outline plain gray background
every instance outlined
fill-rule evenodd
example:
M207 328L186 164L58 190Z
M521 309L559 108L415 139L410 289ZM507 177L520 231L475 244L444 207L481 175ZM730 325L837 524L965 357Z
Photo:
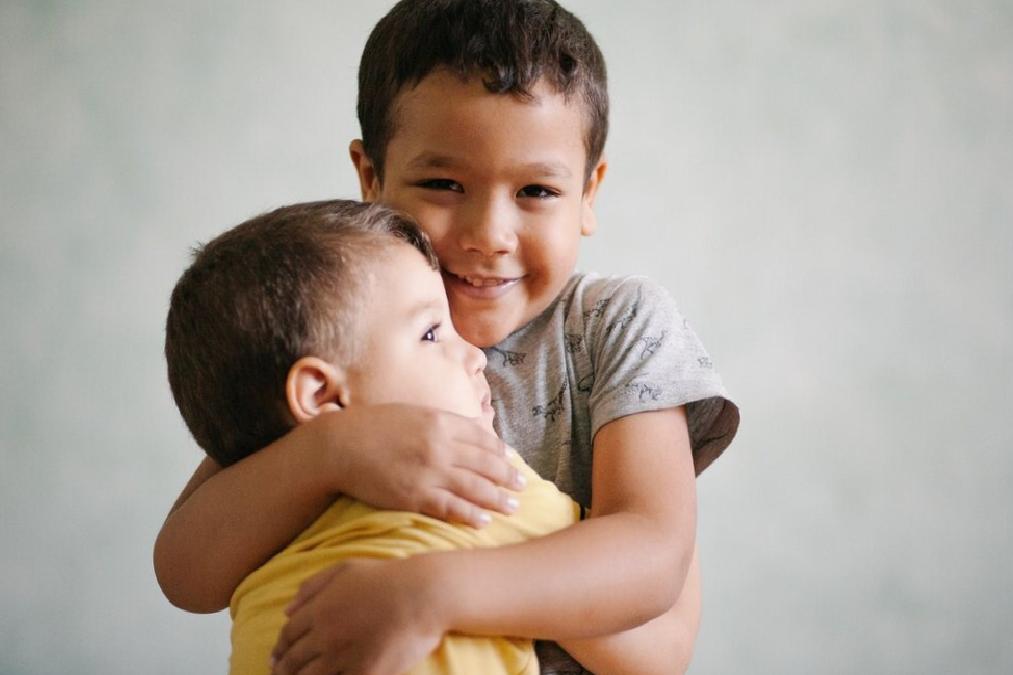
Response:
M705 580L705 616L692 673L1000 673L1013 671L1011 543L1013 280L1013 5L1007 0L617 2L574 0L571 5L598 38L610 68L613 116L598 235L585 241L580 267L609 273L645 273L665 282L700 333L743 412L742 430L730 451L700 478L700 539ZM192 245L265 208L300 200L357 194L345 147L356 134L354 76L365 35L390 3L354 2L44 2L6 0L0 4L0 557L0 673L224 673L228 647L228 616L194 617L173 608L160 596L150 564L151 543L169 505L200 458L169 397L161 351L168 295Z

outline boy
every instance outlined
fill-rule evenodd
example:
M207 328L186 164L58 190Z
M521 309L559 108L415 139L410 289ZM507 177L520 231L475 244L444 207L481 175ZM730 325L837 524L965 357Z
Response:
M655 672L686 668L697 626L699 580L695 557L695 470L702 471L732 440L738 419L706 354L662 290L640 279L603 279L573 274L579 238L595 231L594 198L607 167L601 153L608 127L604 62L593 40L577 19L550 0L405 0L376 25L362 54L359 111L364 139L352 142L351 153L366 201L382 201L413 215L430 237L440 260L454 322L463 338L487 350L498 432L540 473L594 512L594 517L543 538L497 549L436 554L377 565L348 564L306 586L279 643L279 672L298 672L311 656L320 672L337 663L366 667L377 654L408 652L428 634L450 630L564 640L585 667L598 672ZM374 503L477 524L484 510L502 508L511 479L497 441L456 417L412 408L372 407L353 415L325 416L224 472L205 462L184 491L156 543L156 569L171 600L196 611L223 607L236 583L311 521L337 491ZM545 657L542 669L568 673L579 666ZM228 506L253 490L258 498L241 508ZM581 639L619 633L593 643Z
M386 208L333 200L285 207L243 223L203 246L174 289L166 327L166 354L169 378L178 407L196 439L219 465L228 466L263 447L294 426L326 413L386 402L423 403L476 419L492 433L492 414L483 353L455 334L435 256L424 235L408 219ZM284 610L306 577L351 557L386 559L422 552L505 544L539 536L572 524L580 517L577 505L517 459L517 465L529 483L512 517L498 516L481 531L408 512L378 511L346 497L339 498L289 546L242 582L231 600L233 618L231 672L242 675L268 672L270 651L285 620ZM413 668L412 673L538 673L531 641L448 635L429 660Z

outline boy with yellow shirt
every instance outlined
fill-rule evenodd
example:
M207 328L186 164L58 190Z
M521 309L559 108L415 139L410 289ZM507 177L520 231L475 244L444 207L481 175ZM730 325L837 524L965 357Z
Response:
M399 672L421 657L434 636L450 631L495 635L521 635L559 642L576 661L544 642L543 673L681 672L688 665L699 620L699 568L695 553L696 476L722 453L736 433L738 416L706 351L665 290L640 277L606 278L574 273L580 239L596 231L595 198L604 178L608 104L604 59L583 23L552 0L402 0L377 24L368 40L360 63L358 112L363 136L349 146L364 200L388 204L414 217L436 249L455 325L463 337L486 351L498 433L539 473L595 514L564 530L518 544L490 549L448 552L368 565L349 563L306 586L279 641L277 673ZM514 476L500 440L465 418L416 406L384 405L318 418L223 472L212 461L202 463L170 514L155 546L156 573L170 601L195 612L224 607L239 581L308 525L340 491L369 503L481 526L489 513L506 510Z
M288 206L245 222L202 247L174 289L167 322L166 353L170 383L180 411L196 439L216 462L226 467L268 444L292 427L324 414L340 414L361 405L401 403L429 406L475 419L492 434L492 411L483 353L455 333L434 253L427 240L408 219L389 209L354 202L332 201ZM379 510L348 497L340 497L289 545L242 582L230 601L233 620L231 672L240 675L270 672L270 654L286 618L284 611L306 579L344 560L404 558L419 553L504 545L542 536L578 521L579 507L515 456L512 461L527 484L511 516L497 515L481 530L409 512ZM530 640L458 635L447 636L412 673L534 674L539 671Z

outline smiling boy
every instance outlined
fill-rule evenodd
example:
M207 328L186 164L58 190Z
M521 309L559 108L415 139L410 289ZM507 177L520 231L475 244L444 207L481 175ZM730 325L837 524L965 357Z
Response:
M593 40L577 19L550 1L413 0L399 3L373 30L361 60L359 114L364 136L350 147L365 199L387 203L413 215L430 237L439 258L454 322L464 339L487 349L498 431L536 470L593 512L594 517L545 538L493 550L441 553L375 565L348 564L307 587L280 639L278 672L368 671L376 659L413 651L433 634L454 630L493 635L521 635L558 640L587 668L599 672L669 672L686 668L697 626L699 579L695 556L696 475L730 443L739 420L706 353L663 290L641 278L612 279L573 274L580 239L597 229L593 203L607 167L602 154L607 127L604 63ZM191 609L215 609L245 575L295 534L340 491L370 502L481 524L483 509L502 509L512 477L496 441L453 416L387 406L343 417L323 416L256 455L260 460L217 473L209 464L198 470L160 534L155 563L168 596ZM237 515L222 505L256 488L259 500ZM542 672L570 672L579 666L546 652ZM310 478L294 469L297 456Z
M487 431L493 430L489 387L483 375L487 357L455 332L435 256L425 236L404 216L381 206L338 200L290 205L248 220L202 246L173 291L166 327L166 356L169 379L178 408L198 442L223 467L241 460L295 426L327 413L343 413L361 406L396 402L430 406L474 419ZM528 484L512 516L495 516L486 528L475 529L408 512L380 511L347 497L340 497L288 546L240 583L230 603L233 621L230 672L239 675L268 673L270 652L285 621L284 609L308 577L348 558L388 559L432 551L502 545L546 534L577 521L577 505L515 457L514 463ZM412 675L466 673L513 675L539 672L530 640L433 635L431 658L413 668Z
M387 145L382 169L371 160L360 140L352 143L351 154L361 181L363 196L369 201L382 201L419 217L437 249L452 310L461 317L464 334L479 347L491 347L534 318L552 302L569 279L576 262L580 237L592 234L596 226L593 201L606 168L604 160L587 157L583 138L584 114L581 106L570 104L543 81L534 84L525 103L511 96L491 96L478 77L464 78L443 67L427 75L418 85L397 97L400 124Z

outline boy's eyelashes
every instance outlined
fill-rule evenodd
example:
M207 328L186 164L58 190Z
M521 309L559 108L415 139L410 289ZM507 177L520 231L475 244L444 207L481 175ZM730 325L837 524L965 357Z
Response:
M441 323L437 323L430 326L425 332L422 337L422 342L439 342L439 330L442 324Z
M426 179L416 183L417 186L425 189L434 190L447 190L457 192L463 192L463 186L456 181L449 179Z
M556 190L543 185L534 184L523 187L518 193L518 196L521 197L541 199L546 199L560 196L560 192Z
M540 184L529 184L521 188L517 193L517 197L523 198L546 199L559 197L561 193L559 190ZM415 183L416 186L427 190L446 191L451 191L461 193L465 192L462 184L456 181L449 179L425 179Z

